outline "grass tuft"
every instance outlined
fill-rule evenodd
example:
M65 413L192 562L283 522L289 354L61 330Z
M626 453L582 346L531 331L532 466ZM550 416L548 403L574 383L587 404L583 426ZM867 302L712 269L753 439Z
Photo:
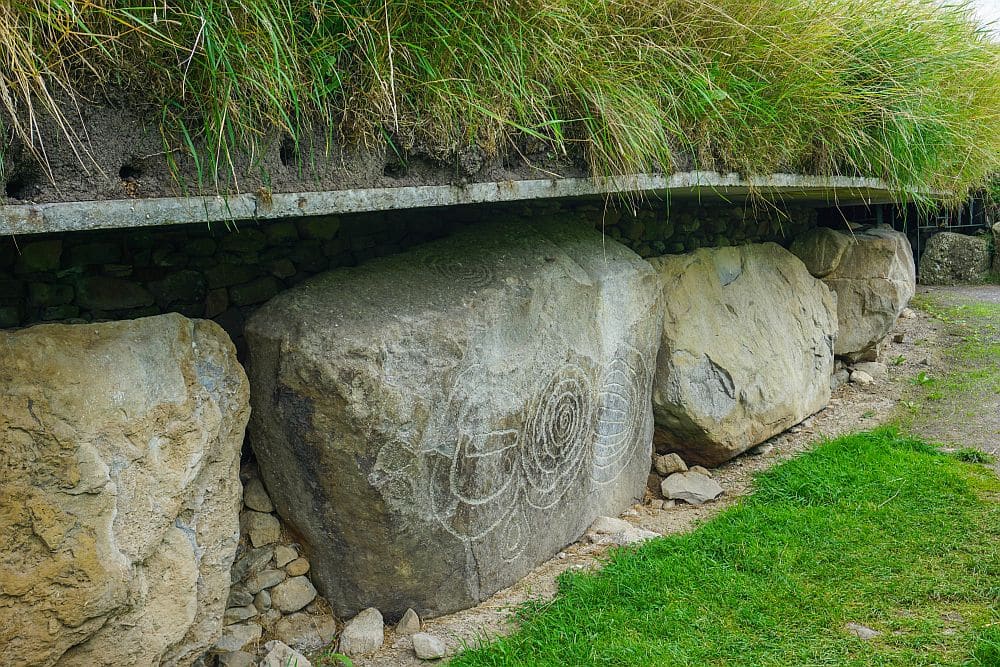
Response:
M160 124L169 152L190 153L209 182L237 185L236 152L255 157L272 130L286 133L296 147L324 127L328 142L342 139L382 150L388 138L393 146L447 161L473 145L489 156L568 157L584 159L598 176L707 167L753 174L787 171L881 177L900 190L945 190L959 198L1000 168L1000 49L975 22L967 4L916 0L303 0L32 0L0 4L0 101L9 131L45 162L38 126L43 117L54 118L85 159L86 140L74 133L77 100L123 100Z

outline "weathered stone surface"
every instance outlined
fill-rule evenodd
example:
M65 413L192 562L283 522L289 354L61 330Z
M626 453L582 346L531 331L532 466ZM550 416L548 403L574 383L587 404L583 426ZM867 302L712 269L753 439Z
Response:
M240 555L232 569L232 580L234 584L243 581L249 576L261 571L268 563L277 551L277 548L269 547L252 548L244 554Z
M689 463L718 464L783 431L825 406L830 396L830 377L833 367L833 344L837 326L834 302L825 284L810 275L800 260L776 243L716 249L703 249L689 255L669 256L651 260L663 279L665 317L653 392L657 449L674 449Z
M264 646L266 654L258 667L311 667L311 662L301 653L280 641L272 640L267 642Z
M853 370L850 374L849 378L851 382L864 387L872 385L875 381L871 374L862 370Z
M818 227L807 232L795 240L791 246L791 251L801 259L811 274L818 278L822 278L833 272L841 262L846 251L851 244L851 237L830 228Z
M310 565L307 559L303 558L298 558L287 564L285 570L290 577L297 577L305 574L310 570Z
M302 612L289 615L278 621L275 626L274 635L290 646L302 651L311 651L330 644L336 635L336 622L330 614L310 614Z
M252 439L262 474L277 510L304 539L314 581L341 616L373 603L395 616L409 607L430 615L467 607L510 584L581 534L597 514L616 513L640 496L649 467L651 422L649 392L659 328L659 283L653 270L632 252L592 230L574 226L486 225L410 252L325 274L275 298L256 313L246 327L256 399Z
M426 660L433 660L443 658L447 653L447 649L445 643L439 638L433 635L426 633L417 633L413 635L412 640L415 654L419 659Z
M274 556L276 567L284 567L289 563L298 558L298 554L294 548L286 545L280 545L274 548Z
M245 585L248 592L255 595L262 590L274 587L282 582L287 578L286 574L283 570L273 569L267 569L253 575L246 580Z
M244 488L243 496L246 507L257 512L270 513L274 509L269 497L262 483L259 478L251 478Z
M214 643L221 630L237 539L239 502L238 461L248 410L248 384L229 340L217 325L171 314L142 320L86 325L44 325L0 335L0 537L0 663L72 666L189 664Z
M856 360L865 357L864 352L873 349L888 333L901 312L915 292L915 270L911 247L905 235L884 226L850 234L830 230L809 232L793 244L792 251L808 262L828 244L831 234L840 235L848 244L835 268L822 275L824 282L836 295L838 330L834 352L838 355L853 355Z
M249 536L251 543L254 547L260 547L275 543L280 539L280 524L277 518L270 514L256 511L245 511L240 516L242 530Z
M316 597L317 593L309 579L303 576L296 576L285 580L270 591L272 604L283 613L289 613L297 611L309 604Z
M587 537L592 543L599 544L631 545L661 536L659 534L633 525L621 519L610 517L598 517L587 531Z
M367 608L347 622L341 635L339 647L340 652L350 656L357 656L372 653L382 646L384 642L384 623L382 615L377 608Z
M683 459L677 453L670 453L665 455L659 455L654 457L654 467L659 475L667 476L676 472L685 472L688 468Z
M699 472L690 471L683 473L675 473L662 482L662 494L669 499L682 500L691 504L699 505L715 499L723 493L722 487L712 479Z
M920 284L931 285L979 284L987 280L991 267L990 241L987 235L976 236L947 232L939 232L929 239L920 259Z
M245 606L227 608L224 617L224 624L228 625L233 623L237 623L251 618L257 615L258 611L254 605L250 604Z
M220 637L215 644L216 649L222 651L239 651L250 644L260 639L263 633L263 629L261 625L251 622L231 625L226 626Z
M419 616L413 609L407 609L395 627L396 633L402 635L411 635L419 632L421 628L421 624Z
M254 655L244 651L230 651L219 654L217 658L218 667L254 667L257 661Z

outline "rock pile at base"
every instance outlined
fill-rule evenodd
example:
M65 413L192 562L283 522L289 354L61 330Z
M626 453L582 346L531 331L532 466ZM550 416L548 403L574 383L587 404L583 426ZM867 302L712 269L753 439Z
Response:
M277 510L303 539L315 582L339 615L348 616L371 604L392 617L411 607L424 616L468 607L512 583L581 535L596 515L616 513L639 498L648 472L652 420L649 398L660 327L659 284L655 272L633 252L590 229L571 224L484 225L414 251L327 273L277 297L256 313L247 326L254 407L250 439Z
M228 337L218 325L174 314L136 320L84 325L46 325L0 334L0 596L0 664L84 666L191 664L213 644L221 631L237 539L240 490L238 463L248 412L248 383Z

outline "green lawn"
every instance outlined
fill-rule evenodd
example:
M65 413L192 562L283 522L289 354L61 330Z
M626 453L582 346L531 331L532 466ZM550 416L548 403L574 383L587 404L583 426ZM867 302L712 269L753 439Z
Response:
M639 548L618 550L603 570L592 574L565 574L556 600L523 610L520 629L510 636L458 656L451 665L907 665L1000 665L1000 481L990 469L952 457L888 428L833 440L760 476L754 494L692 533L658 539ZM870 642L859 639L843 629L847 622L860 623L883 633Z

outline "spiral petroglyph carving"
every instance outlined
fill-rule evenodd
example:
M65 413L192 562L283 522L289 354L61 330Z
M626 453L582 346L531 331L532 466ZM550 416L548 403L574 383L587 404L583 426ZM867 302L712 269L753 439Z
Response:
M438 252L426 251L422 260L424 265L436 274L460 284L475 288L482 288L493 282L494 276L491 268L480 260L475 258L469 258Z
M638 350L630 346L624 346L619 349L604 373L599 390L593 461L593 479L600 484L607 484L615 481L633 458L640 443L650 441L652 428L652 415L647 405L651 391L652 369L647 365Z
M578 475L584 466L592 437L595 414L593 382L588 364L581 359L564 365L552 377L537 398L526 421L520 461L525 480L525 500L533 507L544 509L553 505L561 498L567 485Z

